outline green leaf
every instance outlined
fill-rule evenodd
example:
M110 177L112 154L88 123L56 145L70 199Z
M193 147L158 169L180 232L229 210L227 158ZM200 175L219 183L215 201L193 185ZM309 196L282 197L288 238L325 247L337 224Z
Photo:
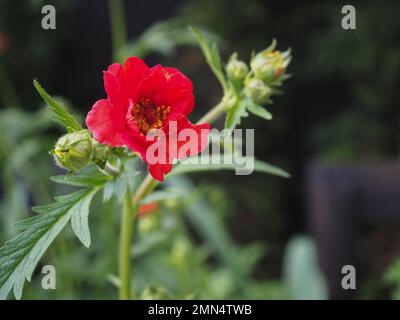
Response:
M37 80L33 81L34 86L38 92L44 100L48 105L48 107L51 112L53 116L54 120L58 122L66 128L68 132L70 132L82 130L82 128L75 118L70 114L62 104L58 102L49 95L41 86Z
M57 183L63 184L80 187L91 187L95 186L100 185L114 178L110 175L106 174L103 170L101 170L95 165L90 165L81 171L77 174L54 176L49 179Z
M229 164L223 164L223 155L218 155L210 156L200 155L201 158L197 157L188 158L188 163L182 162L176 165L172 170L168 177L187 173L196 172L210 171L223 170L235 170L239 168L235 163ZM273 165L256 159L252 157L241 157L240 160L241 162L248 161L248 163L254 160L254 171L259 172L266 173L286 178L290 178L290 174L278 167ZM195 162L197 164L193 164L191 161Z
M71 225L73 230L75 234L85 247L89 248L91 243L91 238L88 221L89 209L90 204L93 197L95 193L92 193L91 196L86 197L86 198L79 202L79 207L73 213L71 219Z
M193 33L202 50L208 64L216 76L220 83L225 93L228 91L228 86L222 67L218 47L216 43L209 43L203 35L203 34L199 32L195 27L189 26L190 31Z
M283 279L291 299L300 300L306 299L309 300L322 300L327 299L328 295L326 282L320 269L319 270L316 246L314 241L310 238L305 236L298 236L290 240L285 250L283 262Z
M33 208L39 215L33 217L20 222L16 225L24 231L11 240L6 242L4 246L0 248L0 299L5 299L12 288L14 289L14 294L17 299L21 299L24 282L26 278L29 282L33 272L40 259L55 238L73 216L86 217L90 202L94 195L100 189L97 187L84 189L62 197L58 197L56 202L52 204ZM79 226L75 225L79 230L77 234L80 239L87 244L90 239L86 233L85 218L81 219Z
M111 198L114 193L120 202L122 201L126 193L128 185L132 192L136 187L138 183L138 177L140 172L137 168L135 159L128 159L125 164L125 170L122 170L120 174L114 177L114 179L107 182L104 187L103 196L103 201L106 202Z
M177 197L181 195L182 193L177 190L164 190L162 191L156 191L147 196L140 201L140 204L144 204L149 203L156 201L160 201L168 199L172 199Z
M247 117L249 115L248 114L246 110L247 103L246 105L245 100L238 100L234 105L226 110L227 114L225 121L225 128L233 130L236 126L240 124L242 116L243 117Z
M248 111L249 111L253 114L262 118L266 120L271 120L272 118L272 114L263 107L255 103L250 99L246 99L245 102Z

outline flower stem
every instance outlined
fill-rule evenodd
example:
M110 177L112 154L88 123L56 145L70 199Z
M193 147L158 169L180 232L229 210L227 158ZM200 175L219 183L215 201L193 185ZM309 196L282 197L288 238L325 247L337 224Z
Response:
M131 192L129 186L124 197L123 206L123 210L121 219L120 234L119 261L119 277L120 281L119 294L119 298L122 300L127 300L131 298L131 247L135 214L136 210L132 200Z
M199 120L197 123L197 124L204 123L211 123L217 120L224 112L226 108L226 106L225 99L222 99L219 103L201 118Z

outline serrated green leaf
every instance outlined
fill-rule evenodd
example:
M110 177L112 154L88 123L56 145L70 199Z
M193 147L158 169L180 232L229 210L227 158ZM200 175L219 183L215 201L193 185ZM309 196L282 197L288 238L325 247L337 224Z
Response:
M144 198L140 201L140 204L144 204L149 203L156 201L160 201L168 199L172 199L177 197L181 195L183 193L181 193L177 190L164 190L162 191L156 191L150 194Z
M58 122L66 128L68 132L78 131L82 130L82 128L75 118L67 111L63 105L51 97L41 86L37 80L33 81L34 86L38 92L47 104L49 109L53 116L54 120Z
M73 216L83 217L79 223L79 228L81 228L77 234L84 244L88 243L86 231L85 220L90 202L94 195L99 190L99 187L94 188L87 188L63 197L59 197L57 202L49 205L36 207L32 209L40 214L20 222L16 225L24 231L11 240L6 242L4 246L0 248L0 299L5 299L12 288L17 299L21 298L23 286L26 278L30 282L34 269L42 256L55 238Z
M246 104L245 100L239 100L231 107L226 110L227 113L225 121L225 128L233 130L236 126L240 124L242 116L243 117L247 117L248 115L247 111L246 110Z
M209 156L202 155L201 160L197 157L188 158L188 163L182 162L174 166L171 172L166 178L182 174L194 172L212 171L223 170L235 170L239 168L235 163L229 164L224 163L223 159L223 155L219 155ZM278 167L273 165L256 159L251 157L240 157L241 162L248 161L254 161L254 171L257 172L266 173L286 178L290 178L290 174ZM192 164L195 162L197 164Z
M266 120L271 120L272 118L272 114L263 107L259 105L254 103L251 99L246 99L245 103L248 111L255 115L260 117Z
M84 187L90 187L100 185L114 178L110 175L106 174L105 172L101 170L95 165L91 165L86 168L77 174L72 174L56 176L49 178L56 183L65 184L73 186Z
M227 83L222 67L218 47L216 43L209 43L206 39L201 32L199 32L195 27L190 26L189 28L195 37L201 48L208 64L216 76L220 83L225 93L228 91L228 87Z

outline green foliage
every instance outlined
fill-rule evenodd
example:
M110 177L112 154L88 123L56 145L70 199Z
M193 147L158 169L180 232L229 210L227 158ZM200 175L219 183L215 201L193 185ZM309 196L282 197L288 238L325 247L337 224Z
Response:
M86 185L86 188L68 195L56 197L56 202L52 204L32 208L38 215L17 223L17 227L22 229L22 233L6 243L0 250L0 298L5 299L12 288L14 288L14 294L17 299L21 299L24 282L26 278L29 282L33 272L38 262L52 242L68 222L71 219L72 228L77 236L86 247L90 246L90 234L88 224L89 205L93 197L102 186L108 179L108 175L103 174L103 180L95 180L86 172L87 179L80 177L81 184ZM101 176L97 172L93 174L98 178ZM61 180L56 178L55 181L60 182ZM70 182L66 179L66 183Z
M393 288L392 297L397 300L399 300L400 298L400 258L398 258L390 265L388 269L384 275L384 281L389 284L393 286Z
M315 244L310 238L304 237L297 237L292 239L291 239L285 251L284 260L284 278L288 293L289 293L292 299L309 299L316 300L327 299L328 295L327 290L327 285L323 276L319 269Z
M158 53L166 56L170 56L176 52L177 47L186 46L195 46L197 43L188 29L185 21L178 19L169 19L169 20L158 22L154 24L143 32L139 37L129 42L120 52L123 60L131 56L145 57L148 53ZM219 38L207 30L202 30L202 33L205 34L206 38L216 42L216 41L221 42Z
M265 104L272 103L271 96L281 92L276 88L281 86L283 81L290 77L285 73L286 68L291 61L290 49L283 53L274 50L276 45L276 40L274 39L271 45L263 51L252 57L251 64L253 69L249 72L248 66L244 62L237 59L237 52L233 53L226 66L227 76L224 73L217 45L206 40L200 32L191 26L190 28L201 48L208 64L219 81L223 89L224 95L221 102L224 106L227 115L225 121L225 128L229 129L233 129L240 124L241 118L247 117L249 112L266 120L272 120L272 114L260 105ZM263 71L261 75L267 74L268 77L258 78L261 69Z
M107 182L104 187L103 196L103 201L105 202L109 200L114 194L121 203L128 187L132 190L134 190L138 184L139 180L139 175L140 171L137 170L137 164L135 159L127 159L123 167L114 177L114 178Z
M47 178L51 173L51 169L50 160L47 153L51 143L51 137L46 132L53 126L54 122L50 118L46 110L40 110L33 112L25 112L21 110L8 108L0 111L0 130L3 134L0 137L0 176L2 184L2 200L0 204L0 211L4 213L0 215L0 242L15 235L15 230L10 226L15 222L26 217L29 211L29 198L34 201L43 203L51 200L49 196L49 190L47 187ZM31 164L35 162L35 170L31 170Z
M227 93L228 89L228 85L222 68L220 54L219 56L218 46L215 42L210 44L205 37L194 27L189 27L191 31L194 35L202 50L208 64L212 70L219 81L223 89L225 94Z
M153 192L147 196L143 198L140 202L140 204L144 204L149 203L156 201L160 201L164 200L173 199L183 194L182 193L182 192L175 190L168 189L170 190L157 191Z
M212 171L219 170L237 170L238 166L234 163L230 164L226 163L223 163L223 155L219 156L219 155L204 156L204 154L201 158L205 164L198 165L194 165L189 163L184 162L179 164L174 167L168 177L172 176L177 175L194 172ZM252 157L241 157L239 162L248 163L254 162L254 171L264 173L270 174L286 178L290 177L290 174L286 172L278 167L273 165L256 159ZM198 157L192 157L191 160L199 159L196 163L201 163L200 158Z
M246 107L248 111L257 116L266 120L272 120L272 114L263 107L262 106L255 103L250 99L245 99L244 103L246 104Z
M239 101L235 101L234 105L229 107L227 110L227 115L226 117L224 126L225 128L233 130L236 126L240 124L241 120L241 118L249 116L246 110L247 105L244 100L237 100Z
M58 122L66 128L68 132L79 131L83 129L76 120L65 108L62 104L58 102L49 95L41 86L37 80L33 81L34 86L38 92L47 104L50 112L51 112L54 120Z

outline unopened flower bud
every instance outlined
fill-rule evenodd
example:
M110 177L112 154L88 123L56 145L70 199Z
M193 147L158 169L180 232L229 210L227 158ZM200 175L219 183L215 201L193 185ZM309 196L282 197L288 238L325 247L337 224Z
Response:
M54 158L57 164L61 167L75 172L79 171L88 165L91 159L92 155L93 147L91 138L87 130L80 131L66 134L59 139L56 144L53 151Z
M237 53L235 53L231 55L231 56L226 67L226 69L228 77L235 81L241 81L245 78L249 71L248 66L242 61L237 59Z
M244 94L253 101L258 104L262 104L268 102L270 97L271 96L273 92L271 88L265 84L262 80L254 78L252 78L245 82Z
M278 51L274 51L275 46L276 42L272 42L274 43L268 48L262 51L253 57L250 63L252 71L254 72L255 77L264 81L268 83L274 81L279 80L284 73L286 68L290 62L291 58L289 50L282 52Z

